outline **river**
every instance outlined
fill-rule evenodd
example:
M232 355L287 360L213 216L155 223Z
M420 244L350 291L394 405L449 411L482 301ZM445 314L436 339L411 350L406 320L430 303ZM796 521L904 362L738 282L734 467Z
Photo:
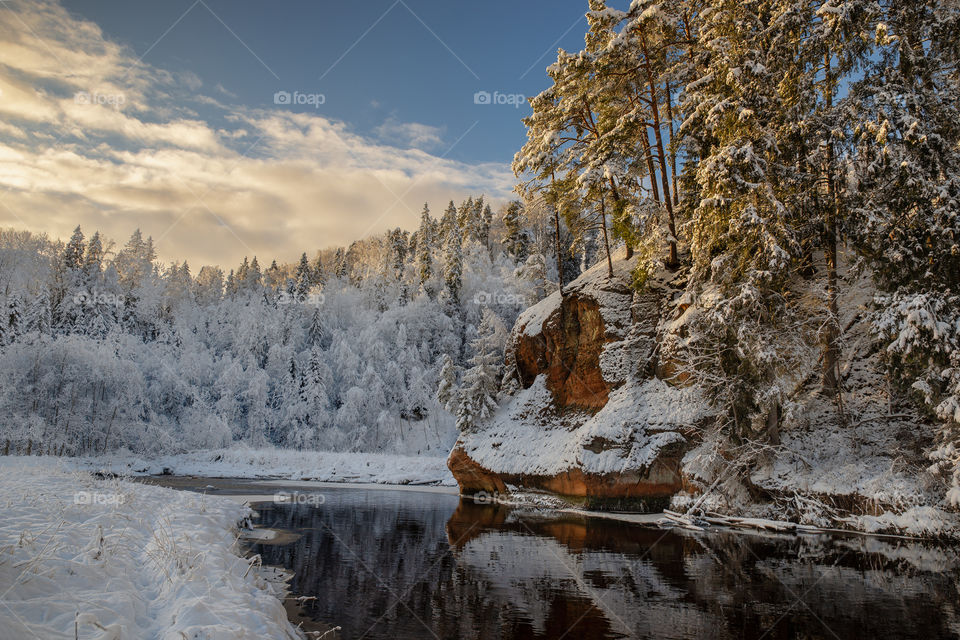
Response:
M260 554L265 565L281 566L293 571L292 592L303 599L297 612L309 620L341 627L338 638L399 640L430 638L535 639L682 638L867 638L960 638L960 554L956 548L913 541L852 535L778 535L723 531L689 532L578 514L475 503L443 491L395 490L345 485L313 487L244 481L216 481L215 493L266 494L300 490L287 503L256 503L259 525L285 531L284 544L254 543L249 552ZM162 483L200 490L211 480L167 481Z

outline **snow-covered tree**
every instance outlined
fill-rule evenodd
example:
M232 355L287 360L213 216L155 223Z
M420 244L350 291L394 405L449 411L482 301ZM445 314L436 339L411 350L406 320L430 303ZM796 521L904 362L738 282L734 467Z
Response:
M471 430L480 422L490 417L498 406L497 401L500 382L503 376L502 364L504 347L507 339L507 331L501 320L491 310L484 308L477 338L469 344L473 355L468 362L469 366L464 373L462 382L456 394L456 411L457 427L461 432Z
M437 390L437 399L441 406L449 410L453 409L452 404L452 400L454 400L457 388L457 373L455 364L449 354L443 354L441 361L439 379Z
M450 222L450 227L447 232L444 247L444 277L445 289L452 302L458 305L460 301L460 295L463 285L463 260L461 231L455 215Z
M853 228L857 247L870 261L883 294L878 297L876 325L888 363L896 379L915 391L943 423L940 448L932 453L938 466L952 476L951 501L960 506L960 361L960 133L960 49L960 8L954 3L909 0L878 2L855 16L860 31L873 37L873 46L862 79L854 83L844 103L855 137Z
M504 211L502 221L506 231L504 242L504 248L513 259L515 264L520 264L526 261L529 251L529 241L528 232L523 217L523 207L519 201L511 201Z
M417 247L416 260L420 286L427 287L430 280L433 274L433 260L432 255L435 248L434 227L433 221L431 217L428 205L425 203L424 208L421 214L420 226L417 232Z

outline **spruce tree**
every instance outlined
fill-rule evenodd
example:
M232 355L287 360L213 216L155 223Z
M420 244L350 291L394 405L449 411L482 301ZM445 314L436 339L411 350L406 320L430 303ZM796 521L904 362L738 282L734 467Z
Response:
M512 257L515 264L521 264L525 262L529 254L529 238L525 224L522 204L516 200L509 203L502 218L505 229L504 247L508 254Z
M417 251L416 256L419 284L425 288L428 284L433 274L432 257L432 252L434 248L433 226L428 205L425 202L421 217L421 221L419 229L417 233Z
M312 287L313 281L313 274L305 251L301 256L296 273L296 287L295 291L297 300L301 302L305 300Z
M489 418L496 410L500 382L503 376L502 368L503 354L507 336L503 322L488 308L484 308L477 338L471 342L470 347L473 355L468 362L470 366L465 372L457 396L455 414L459 431L464 432L472 430L481 422Z
M444 283L451 300L455 305L459 305L462 287L463 261L461 231L456 217L452 217L444 246Z

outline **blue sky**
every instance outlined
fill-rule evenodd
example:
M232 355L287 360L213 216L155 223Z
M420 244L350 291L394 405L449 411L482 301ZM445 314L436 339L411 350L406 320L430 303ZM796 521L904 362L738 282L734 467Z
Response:
M525 139L521 118L530 111L524 102L518 107L474 104L475 91L533 95L547 86L544 69L555 57L556 46L578 50L583 44L585 0L556 0L471 2L432 0L378 0L366 2L294 1L278 3L222 0L150 2L72 0L62 3L71 13L97 23L109 39L129 45L147 63L170 71L195 73L207 88L219 86L231 93L220 97L252 107L272 107L275 91L322 93L327 101L318 108L294 106L349 123L357 132L397 144L410 143L390 123L420 123L437 136L422 136L416 145L464 162L508 162Z
M195 272L204 264L235 266L246 256L285 261L397 227L415 229L424 201L439 215L449 200L484 193L496 207L511 198L515 181L508 164L525 139L521 118L530 110L523 99L548 86L545 70L561 47L579 51L583 44L586 1L474 2L387 0L361 3L194 0L147 2L92 0L4 0L0 7L0 225L66 238L79 223L87 236L97 230L122 244L137 227L154 239L163 262L188 259ZM476 93L488 91L494 104L476 104Z

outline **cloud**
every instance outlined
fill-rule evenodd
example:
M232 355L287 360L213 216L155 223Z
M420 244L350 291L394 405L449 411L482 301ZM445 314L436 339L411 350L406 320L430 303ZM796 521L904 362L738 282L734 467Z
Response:
M419 149L428 150L439 148L443 143L444 128L413 122L406 123L400 122L393 118L389 118L374 131L384 143L395 144Z
M466 164L428 153L443 144L443 129L421 124L386 121L373 140L354 133L347 124L313 114L225 105L220 100L234 96L214 85L219 100L196 93L203 84L195 74L171 74L138 61L134 53L105 39L96 24L74 18L55 2L16 1L6 3L0 37L0 191L0 224L66 237L78 223L89 234L98 229L122 244L136 227L154 237L163 260L188 259L196 269L203 264L237 265L245 254L291 261L303 251L351 241L396 226L415 228L423 202L430 201L438 209L446 201L482 191L494 199L508 197L514 179L503 164Z

